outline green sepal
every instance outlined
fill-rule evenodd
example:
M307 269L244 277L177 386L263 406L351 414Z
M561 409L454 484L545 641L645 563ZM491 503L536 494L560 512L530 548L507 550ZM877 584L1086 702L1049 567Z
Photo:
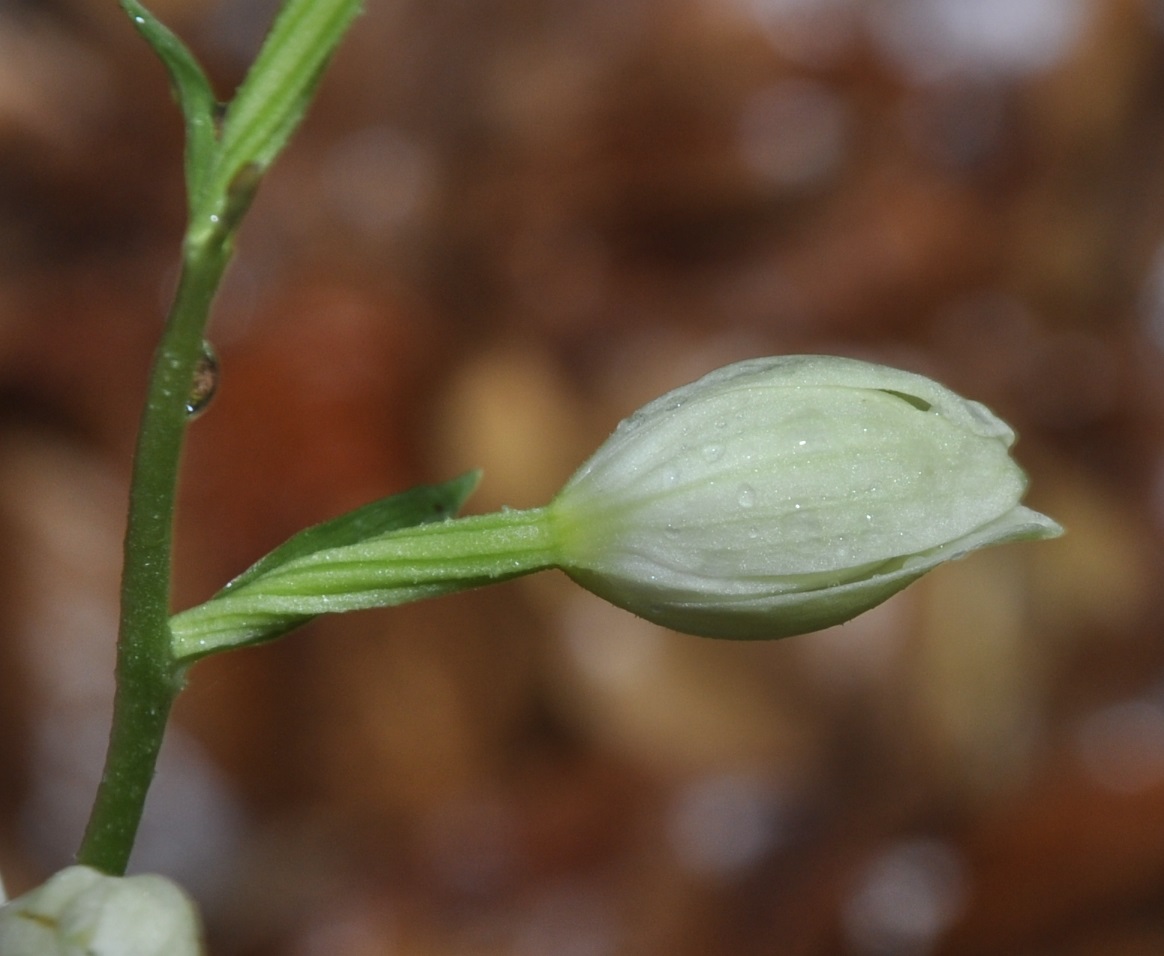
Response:
M121 5L137 30L149 44L164 65L169 75L173 92L184 118L186 134L185 167L189 209L192 214L201 202L205 178L212 162L216 143L216 116L218 104L207 76L188 47L137 0L120 0Z
M252 582L275 569L295 560L319 551L352 545L389 532L447 519L456 515L479 482L481 471L474 470L442 484L418 486L401 493L372 502L338 517L302 530L266 555L227 584L215 597L220 596Z

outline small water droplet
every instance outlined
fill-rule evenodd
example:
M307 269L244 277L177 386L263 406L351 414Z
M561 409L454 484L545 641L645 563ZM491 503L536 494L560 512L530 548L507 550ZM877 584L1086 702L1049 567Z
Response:
M665 477L665 481L667 485L672 486L676 485L679 481L679 471L672 469L666 472Z
M136 24L141 25L146 22L146 17L139 15L135 15L133 19Z
M702 455L705 460L710 463L714 463L722 458L724 453L724 446L716 444L707 444L702 449Z
M210 403L218 387L219 375L219 366L217 358L211 346L204 340L201 353L196 361L192 384L186 400L186 411L188 419L194 419L204 412Z
M754 506L756 501L756 492L754 488L748 484L740 485L737 498L738 504L743 508L750 508Z
M750 526L747 532L747 538L754 540L758 538L760 533L758 526Z

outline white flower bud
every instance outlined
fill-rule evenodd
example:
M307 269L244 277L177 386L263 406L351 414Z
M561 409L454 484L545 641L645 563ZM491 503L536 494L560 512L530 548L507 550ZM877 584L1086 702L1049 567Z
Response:
M940 563L979 548L1008 541L1054 537L1063 531L1054 521L1020 505L1027 478L1008 453L1015 433L982 405L960 397L923 376L856 360L824 356L792 356L749 360L717 370L646 405L622 423L549 505L558 547L557 563L580 583L607 600L670 628L711 637L770 638L800 633L843 622L877 604Z
M111 877L85 866L71 866L55 874L45 883L0 908L0 953L4 956L198 956L201 951L199 922L192 902L176 884L160 876Z

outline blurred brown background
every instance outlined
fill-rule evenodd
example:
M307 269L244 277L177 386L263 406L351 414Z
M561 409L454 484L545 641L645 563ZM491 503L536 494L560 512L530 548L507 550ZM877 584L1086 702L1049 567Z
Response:
M663 390L745 355L818 350L867 357L922 371L991 406L1022 433L1017 455L1032 476L1031 503L1069 527L1060 542L1005 547L941 569L876 611L830 632L769 644L730 644L670 634L606 606L554 574L400 610L327 620L279 643L198 664L178 708L134 865L179 877L202 902L215 955L620 956L969 956L1135 956L1164 953L1164 561L1164 3L1102 0L369 0L302 131L259 193L211 328L224 370L219 397L191 430L180 522L176 602L196 602L299 527L408 485L485 467L473 509L541 504L623 415ZM69 862L84 822L107 734L125 484L146 371L170 288L182 225L181 126L162 71L111 0L4 0L0 17L0 870L13 894ZM268 0L165 0L156 10L190 40L224 93L238 82L272 11Z

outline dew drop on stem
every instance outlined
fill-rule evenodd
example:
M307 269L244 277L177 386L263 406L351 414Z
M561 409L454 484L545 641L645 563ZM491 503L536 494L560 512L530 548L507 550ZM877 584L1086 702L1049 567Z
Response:
M208 342L204 341L201 352L195 364L193 378L186 402L186 411L188 419L195 419L204 412L209 405L217 389L219 378L219 366L216 354Z

